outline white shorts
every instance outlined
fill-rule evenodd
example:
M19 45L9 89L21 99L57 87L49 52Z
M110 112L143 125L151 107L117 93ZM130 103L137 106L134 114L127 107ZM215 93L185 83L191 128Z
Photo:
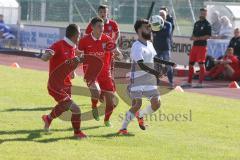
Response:
M160 100L160 94L158 90L158 87L155 85L144 85L142 86L135 86L130 88L130 95L131 99L142 99L143 96L148 98L149 99L153 98L154 97L158 97Z

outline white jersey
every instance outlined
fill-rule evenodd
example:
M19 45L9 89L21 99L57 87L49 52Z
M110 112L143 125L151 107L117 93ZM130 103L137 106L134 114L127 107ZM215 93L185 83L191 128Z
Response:
M157 54L153 46L152 42L148 41L147 40L147 44L145 44L139 41L137 41L133 43L131 50L130 56L132 63L131 74L130 79L131 77L131 82L132 86L131 90L143 90L143 88L145 88L144 90L150 90L155 89L157 88L156 83L156 77L153 75L145 71L141 70L137 63L139 60L143 60L143 63L149 67L153 69L154 69L154 58Z
M137 41L133 43L131 50L130 57L133 64L132 65L132 70L131 78L135 78L141 76L145 74L150 74L143 71L142 71L139 69L137 69L138 67L137 61L141 60L149 67L153 69L154 69L154 58L157 54L154 48L152 43L149 41L147 41L147 45L142 43L143 42Z

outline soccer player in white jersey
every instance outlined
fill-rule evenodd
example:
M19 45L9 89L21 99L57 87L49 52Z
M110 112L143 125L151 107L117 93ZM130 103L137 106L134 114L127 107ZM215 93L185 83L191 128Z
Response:
M132 101L132 107L127 111L126 116L123 122L122 127L117 134L124 134L122 135L128 134L127 127L130 121L136 116L138 120L139 126L142 130L145 130L145 126L143 121L143 117L153 113L160 108L160 96L159 92L157 88L157 82L156 77L158 78L160 77L160 73L154 69L154 64L156 53L152 43L149 41L151 38L151 27L148 20L144 19L139 19L141 20L137 20L134 26L136 32L138 36L138 40L133 43L130 56L132 61L131 78L131 83L129 88ZM142 97L145 96L150 100L151 104L140 111L142 104Z

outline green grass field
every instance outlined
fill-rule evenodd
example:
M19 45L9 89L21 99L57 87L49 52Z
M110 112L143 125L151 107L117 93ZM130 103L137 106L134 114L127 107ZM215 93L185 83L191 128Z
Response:
M24 69L15 69L8 67L0 66L0 160L13 159L23 160L44 159L60 159L64 160L69 159L90 160L105 160L109 159L114 160L180 160L240 160L240 100L235 100L222 98L189 93L185 93L171 92L162 96L162 105L161 112L168 116L173 115L181 115L190 116L183 120L154 120L147 117L150 126L146 132L139 129L136 120L129 125L130 136L117 136L116 133L121 125L121 118L125 111L130 107L121 100L112 117L113 128L107 128L103 127L102 116L101 121L97 122L93 120L82 122L82 128L89 137L88 139L78 140L72 138L72 131L70 122L63 121L58 119L53 122L51 134L47 134L42 131L43 124L40 118L42 114L48 113L55 102L47 93L46 85L48 76L47 72ZM90 99L82 96L74 96L74 101L83 106L81 110L86 111L90 110ZM83 85L82 79L78 78L74 81L74 85ZM147 102L143 102L145 107ZM155 117L160 114L156 113Z

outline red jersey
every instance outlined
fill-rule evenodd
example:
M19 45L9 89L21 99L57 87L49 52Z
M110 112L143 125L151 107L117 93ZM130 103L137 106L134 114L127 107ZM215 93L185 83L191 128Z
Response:
M104 22L104 33L109 36L115 41L115 38L118 38L116 37L114 37L116 33L117 33L119 32L119 28L117 23L114 21L109 19L105 24ZM88 34L90 34L92 31L91 24L89 24L86 29L85 33Z
M102 36L98 39L97 39L90 34L88 35L86 35L80 40L79 45L78 47L80 51L84 51L84 54L94 55L102 60L103 66L102 71L101 69L100 75L109 75L111 71L111 65L112 53L109 51L105 51L105 47L107 43L112 42L112 39L108 36L106 34L102 34ZM87 65L94 65L92 64L88 64L88 62L84 63L84 68L82 69L86 70Z
M233 71L238 71L240 67L240 62L237 57L237 56L232 55L230 56L226 56L222 59L225 60L227 60L228 59L232 61L232 63L228 64L235 70Z
M51 46L46 50L48 50L52 51L54 54L52 58L50 60L49 71L49 75L59 66L63 64L67 59L70 59L75 57L75 52L76 46L72 41L67 38L62 39L64 40L60 40L56 42ZM66 80L65 78L65 83L69 85L70 84L71 84L70 80L71 80L70 76L67 76Z

